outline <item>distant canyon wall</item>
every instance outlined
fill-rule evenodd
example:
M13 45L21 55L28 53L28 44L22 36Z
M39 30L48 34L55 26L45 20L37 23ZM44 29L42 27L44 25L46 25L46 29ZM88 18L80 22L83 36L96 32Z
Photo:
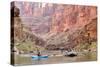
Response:
M49 17L49 19L47 18L46 20L48 21L38 21L42 23L37 23L37 26L35 26L34 23L32 23L33 27L32 25L31 28L36 28L32 30L34 31L32 32L36 32L40 33L45 30L47 34L48 32L53 33L65 32L69 30L72 31L74 31L78 29L83 27L91 22L93 18L94 19L97 18L97 7L95 6L89 6L79 5L75 5L59 4L44 3L30 2L15 2L15 4L20 10L20 16L23 17L39 17L40 20L40 17L46 18L44 17ZM41 19L44 20L46 19ZM32 21L34 22L35 20ZM28 21L27 23L29 23Z
M87 24L91 22L93 18L94 19L97 18L97 8L94 6L79 6L75 5L77 6L73 5L58 5L54 13L52 20L52 24L51 27L52 25L51 30L53 32L61 32L66 31L70 29L74 29L72 30L79 28L80 28Z

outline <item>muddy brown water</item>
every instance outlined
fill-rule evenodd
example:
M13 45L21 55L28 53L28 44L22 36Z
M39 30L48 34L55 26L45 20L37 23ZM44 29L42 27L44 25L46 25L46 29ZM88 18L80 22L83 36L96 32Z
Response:
M78 53L78 56L74 57L70 57L60 56L50 57L46 59L33 60L31 57L25 56L16 55L15 58L15 64L16 66L25 65L36 65L40 64L38 65L43 64L51 64L64 63L77 62L91 61L96 61L97 59L97 53L95 52L87 52L89 53L84 53L80 55Z

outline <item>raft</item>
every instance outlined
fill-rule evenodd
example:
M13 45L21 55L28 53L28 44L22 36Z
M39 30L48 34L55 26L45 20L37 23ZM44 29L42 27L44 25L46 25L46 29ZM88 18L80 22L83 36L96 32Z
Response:
M77 53L73 51L69 52L65 52L65 56L73 57L78 55L77 54Z
M49 57L46 55L38 56L34 55L33 57L32 55L32 59L45 59Z

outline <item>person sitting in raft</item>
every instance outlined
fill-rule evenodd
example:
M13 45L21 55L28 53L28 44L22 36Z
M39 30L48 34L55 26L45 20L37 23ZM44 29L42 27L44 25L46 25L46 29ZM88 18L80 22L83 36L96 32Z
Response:
M37 48L37 56L41 56L41 54L38 48L39 47L35 47Z
M41 54L39 50L37 56L41 56Z

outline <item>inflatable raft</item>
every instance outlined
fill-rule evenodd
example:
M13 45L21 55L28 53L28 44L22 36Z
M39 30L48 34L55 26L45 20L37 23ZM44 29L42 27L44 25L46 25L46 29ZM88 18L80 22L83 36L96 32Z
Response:
M66 51L65 53L65 57L66 56L72 57L77 56L77 53L73 51L69 52Z
M33 57L32 55L32 59L47 59L49 57L46 55L38 56L34 55Z

